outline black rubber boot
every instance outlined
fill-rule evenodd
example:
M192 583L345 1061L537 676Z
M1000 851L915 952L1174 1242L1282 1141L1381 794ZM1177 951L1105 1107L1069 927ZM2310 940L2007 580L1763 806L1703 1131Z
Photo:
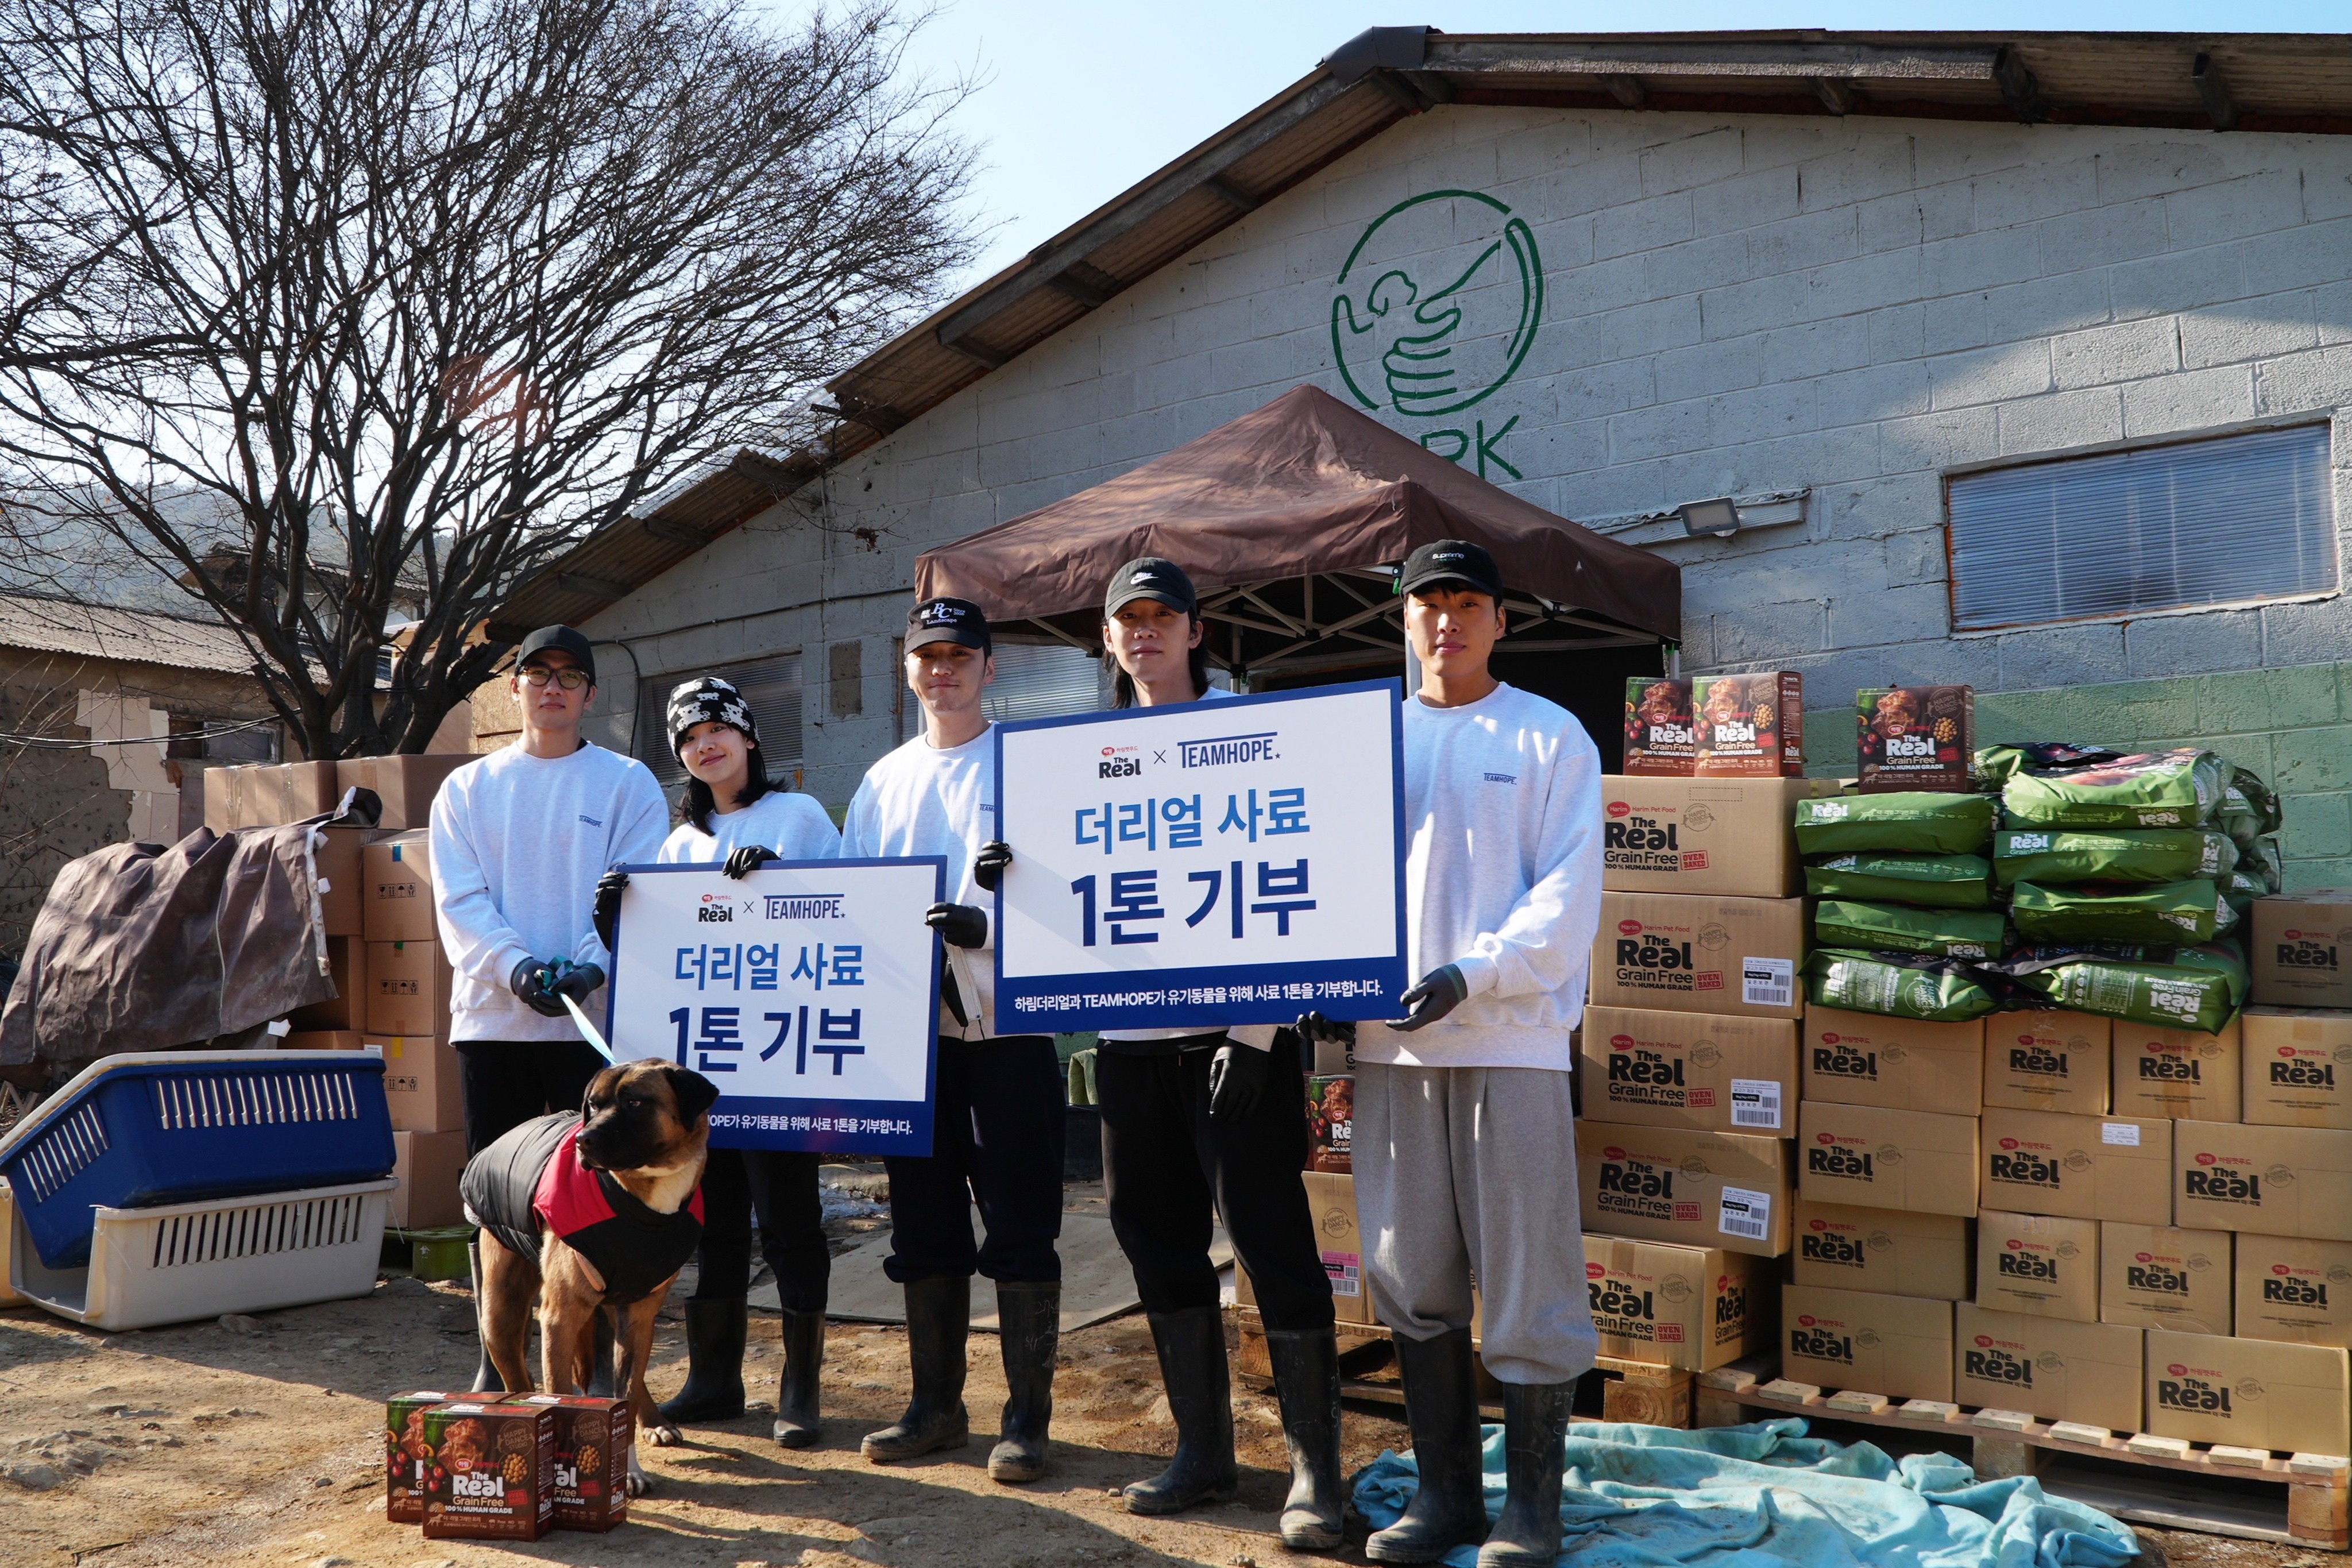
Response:
M749 1327L745 1297L714 1300L688 1299L684 1307L689 1364L687 1379L677 1396L658 1405L663 1419L676 1426L730 1421L744 1415L745 1394L742 1372Z
M772 1435L778 1445L792 1448L814 1447L821 1439L820 1409L821 1370L825 1344L826 1314L821 1310L811 1311L783 1311L782 1331L784 1363L780 1378Z
M1002 1415L1000 1437L988 1459L991 1479L1005 1484L1034 1481L1045 1474L1053 1384L1058 1345L1061 1288L1058 1282L998 1282L996 1291L1003 1356L1009 1395Z
M1293 1473L1293 1483L1278 1519L1282 1544L1294 1551L1328 1551L1343 1542L1345 1497L1341 1483L1339 1374L1334 1331L1324 1330L1270 1331L1266 1335L1285 1436Z
M1205 1307L1149 1316L1164 1385L1178 1431L1178 1448L1169 1466L1158 1478L1128 1485L1122 1495L1128 1512L1144 1515L1165 1515L1234 1497L1238 1481L1222 1312L1217 1307Z
M969 1331L971 1279L927 1279L904 1285L913 1396L898 1422L866 1436L861 1447L865 1458L875 1463L898 1462L940 1449L962 1447L969 1439L969 1417L961 1397L966 1375L966 1343Z
M486 1340L480 1332L483 1303L483 1275L479 1239L468 1242L470 1279L478 1320L478 1363L470 1392L478 1393L507 1393L501 1377L488 1353Z
M1378 1563L1415 1564L1434 1562L1456 1546L1483 1542L1489 1529L1484 1503L1476 1377L1468 1328L1462 1328L1418 1342L1398 1333L1391 1340L1402 1374L1419 1487L1398 1522L1370 1536L1365 1546L1366 1558Z
M1560 1552L1564 1532L1559 1514L1564 1461L1564 1443L1575 1384L1504 1385L1507 1489L1503 1511L1478 1554L1479 1568L1549 1568Z
M616 1336L611 1309L600 1308L594 1317L591 1373L586 1391L591 1397L619 1398L625 1394L616 1391L615 1353Z

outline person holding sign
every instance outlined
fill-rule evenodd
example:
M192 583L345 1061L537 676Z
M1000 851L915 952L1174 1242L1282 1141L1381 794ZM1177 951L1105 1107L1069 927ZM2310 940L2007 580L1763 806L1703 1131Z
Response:
M819 1191L820 1153L712 1147L701 1182L706 1220L698 1249L698 1289L685 1305L689 1371L679 1394L659 1406L665 1418L678 1425L740 1418L745 1407L742 1365L747 1339L752 1216L757 1212L762 1253L778 1283L784 1357L772 1435L784 1447L812 1447L820 1439L820 1387L830 1268ZM678 802L681 821L659 847L659 864L720 866L727 877L740 880L764 862L833 859L840 855L840 837L825 809L809 795L792 792L770 780L750 706L735 685L715 676L675 686L666 706L674 752L690 775ZM607 950L615 950L620 902L629 874L616 868L597 883L593 922Z
M1355 1042L1354 1165L1367 1277L1380 1321L1393 1329L1421 1485L1400 1521L1368 1539L1366 1556L1380 1563L1432 1563L1457 1545L1482 1542L1480 1568L1552 1563L1559 1551L1563 1441L1575 1380L1594 1364L1597 1342L1585 1289L1570 1092L1573 1047L1600 910L1601 804L1598 752L1574 717L1555 704L1497 681L1487 658L1505 628L1502 578L1490 555L1476 544L1447 540L1415 550L1400 574L1407 637L1423 673L1403 716L1409 950L1418 982L1400 998L1403 1018L1351 1026L1306 1015L1301 1032ZM1477 1386L1471 1345L1474 1275L1484 1308L1483 1364L1505 1387L1507 1495L1491 1532L1484 1508Z
M931 1156L887 1158L894 1232L886 1274L904 1288L913 1390L902 1418L865 1438L863 1453L873 1463L895 1462L967 1442L969 1421L962 1400L973 1273L994 1280L1008 1397L988 1472L1000 1482L1032 1481L1045 1473L1060 1309L1059 1239L1065 1140L1064 1079L1051 1036L994 1033L992 919L982 900L981 851L997 837L994 745L982 695L994 675L992 636L982 610L966 600L935 597L911 612L905 644L905 678L924 709L924 732L877 762L857 789L846 818L844 853L849 858L940 856L949 861L951 898L929 909L926 921L945 938ZM975 1249L969 1212L976 1200L986 1237Z

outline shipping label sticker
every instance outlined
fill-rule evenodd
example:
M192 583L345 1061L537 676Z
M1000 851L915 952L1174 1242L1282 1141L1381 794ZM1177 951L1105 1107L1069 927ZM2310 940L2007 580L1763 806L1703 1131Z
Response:
M2107 1146L2137 1147L2141 1144L2141 1129L2135 1124L2108 1122L2102 1126L2102 1142Z
M1780 1008L1791 1005L1794 998L1795 963L1793 960L1754 957L1743 957L1741 963L1743 1005Z
M1718 1230L1722 1234L1760 1242L1769 1239L1771 1223L1772 1194L1767 1192L1727 1186L1722 1189L1719 1201Z
M1782 1126L1781 1085L1778 1080L1734 1079L1731 1084L1731 1119L1734 1126L1778 1130Z

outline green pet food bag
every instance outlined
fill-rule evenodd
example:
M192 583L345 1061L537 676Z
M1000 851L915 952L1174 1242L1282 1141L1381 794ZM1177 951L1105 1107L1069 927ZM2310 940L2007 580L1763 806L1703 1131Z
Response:
M2191 1029L2217 1035L2242 1005L2248 987L2248 968L2231 944L2218 942L2196 947L2081 952L2026 950L2001 965L2001 972L2063 1007L2153 1026Z
M1810 798L1797 803L1794 822L1800 853L1809 857L1866 851L1882 851L1924 855L1970 855L1983 852L1993 826L1994 803L1984 795L1923 792L1895 792Z
M2011 829L1996 832L1993 841L1993 867L1996 879L2003 888L2023 880L2046 886L2082 882L2167 883L2190 878L2213 878L2227 875L2241 858L2237 844L2224 832L2200 829L2027 830Z
M1818 905L1814 918L1815 942L1825 947L1878 952L1906 952L1936 957L1982 959L1999 957L2006 949L2006 922L2001 911L1912 908L1904 905L1826 900Z
M1877 901L1892 901L1939 909L1985 909L1990 906L1991 862L1975 855L1909 855L1869 852L1836 856L1813 862L1806 867L1806 891L1809 896Z
M2031 943L2087 942L2094 943L2204 942L2215 935L2221 905L2214 879L2200 878L2152 886L2107 883L2088 883L2052 887L2033 882L2018 882L2011 889L2011 917L2021 939Z
M1925 958L1907 960L1899 955L1818 948L1811 954L1806 969L1808 1000L1820 1006L1935 1022L1967 1022L1994 1012L1999 1005L1991 991L1960 963Z
M2225 782L2222 763L2210 751L2181 749L2161 752L2141 753L2070 769L2021 770L2011 775L2001 792L2004 815L2010 827L2195 827L2208 821L2220 807Z

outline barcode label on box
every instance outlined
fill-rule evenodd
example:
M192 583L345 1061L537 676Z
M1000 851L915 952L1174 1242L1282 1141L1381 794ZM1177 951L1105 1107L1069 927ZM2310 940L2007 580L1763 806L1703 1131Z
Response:
M2141 1144L2140 1129L2136 1124L2109 1122L2102 1124L2102 1143L2112 1146L2137 1147Z
M1795 964L1793 960L1746 957L1742 961L1743 1005L1752 1006L1784 1007L1793 1005Z
M1332 1292L1335 1297L1353 1299L1361 1295L1360 1255L1327 1252L1321 1254L1324 1266L1330 1280Z
M1770 1232L1772 1195L1766 1192L1726 1186L1720 1194L1718 1226L1720 1234L1758 1241L1768 1240Z
M1734 1079L1731 1083L1731 1120L1735 1127L1750 1127L1778 1130L1782 1126L1781 1085L1779 1081Z

